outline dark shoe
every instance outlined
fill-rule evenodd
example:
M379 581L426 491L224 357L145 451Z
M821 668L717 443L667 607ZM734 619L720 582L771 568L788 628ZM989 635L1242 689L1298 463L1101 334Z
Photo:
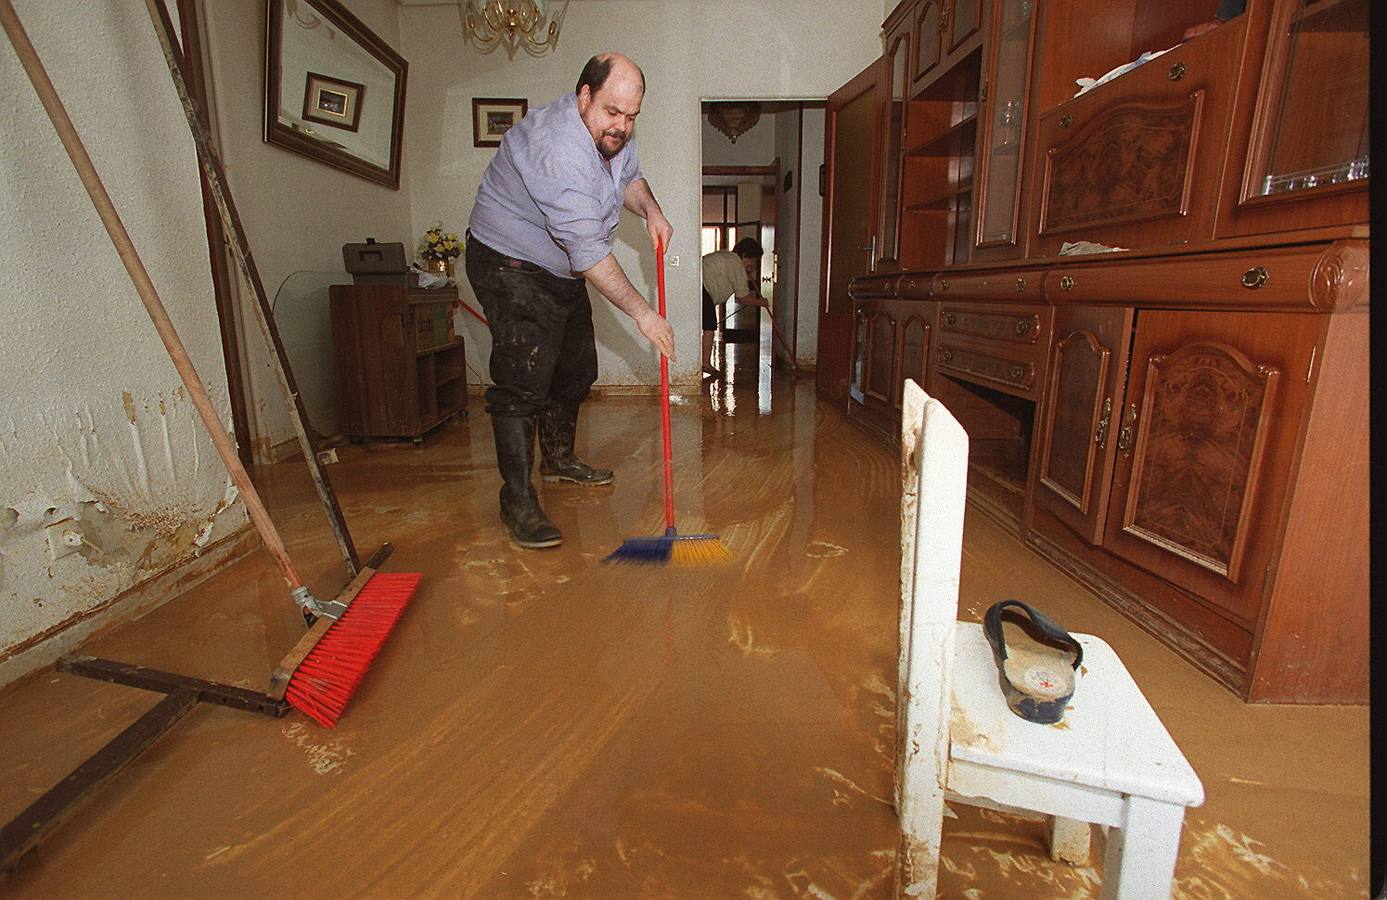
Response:
M1060 721L1075 689L1074 673L1082 662L1082 646L1059 625L1026 603L1015 600L1005 600L992 605L985 614L983 628L994 654L999 674L999 681L1009 708L1019 717L1041 724L1053 724ZM1004 632L1004 612L1010 607L1025 614L1012 613L1005 616L1005 623L1011 627Z
M498 465L503 481L499 496L501 521L521 547L532 549L556 546L561 543L562 534L540 507L530 477L532 467L535 424L530 417L492 416Z
M614 474L611 470L594 468L578 459L574 453L578 407L551 403L538 417L539 440L541 451L541 477L548 482L567 481L583 485L603 485L613 481Z

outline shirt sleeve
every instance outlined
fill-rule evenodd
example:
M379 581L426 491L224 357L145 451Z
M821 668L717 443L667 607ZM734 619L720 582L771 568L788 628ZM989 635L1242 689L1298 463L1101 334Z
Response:
M548 233L567 255L574 272L582 272L597 264L611 252L611 240L603 221L601 186L579 167L566 160L551 147L531 148L515 155L514 162L522 183L544 218Z

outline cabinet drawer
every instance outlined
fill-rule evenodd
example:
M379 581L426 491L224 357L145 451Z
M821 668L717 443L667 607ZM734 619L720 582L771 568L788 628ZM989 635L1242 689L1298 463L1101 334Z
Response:
M935 355L935 365L939 373L994 388L1019 397L1035 400L1039 394L1039 360L1025 348L1018 347L1015 353L996 348L994 343L981 343L962 340L941 333Z
M853 278L849 284L849 296L854 299L885 298L891 298L896 296L898 275L893 274L885 276L868 276Z
M1125 263L1056 267L1045 276L1044 295L1052 303L1139 305L1151 307L1187 307L1196 302L1201 308L1244 310L1342 311L1367 300L1368 256L1366 241L1346 241L1333 244L1162 259L1137 260Z
M1230 99L1247 17L1239 17L1085 94L1057 106L1039 118L1036 174L1041 179L1036 217L1039 255L1056 255L1063 240L1085 239L1130 248L1210 238Z
M1003 311L943 303L940 308L938 326L941 337L947 339L955 335L962 335L994 341L1026 345L1036 345L1042 334L1043 315L1040 307L1029 309Z
M936 276L933 283L934 296L942 300L960 299L1011 300L1041 302L1044 270L1006 271L971 274L953 274Z
M927 273L914 273L901 276L897 286L898 295L901 299L910 300L928 300L933 298L932 289L933 277Z

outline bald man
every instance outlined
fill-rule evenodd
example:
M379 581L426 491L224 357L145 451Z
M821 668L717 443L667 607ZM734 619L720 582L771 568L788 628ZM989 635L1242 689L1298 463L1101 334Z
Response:
M644 75L632 61L617 53L595 55L584 67L574 92L531 112L508 131L481 181L469 223L465 255L467 277L490 322L492 341L489 369L493 384L485 393L485 407L491 418L500 474L500 519L517 543L526 549L559 545L562 534L542 510L531 481L536 430L541 450L541 474L545 481L598 485L612 482L613 471L594 468L575 457L574 450L578 410L597 377L597 359L588 283L634 321L640 331L665 357L674 358L673 330L633 286L611 252L611 241L623 207L643 218L653 246L668 246L673 231L640 171L633 136L645 89Z

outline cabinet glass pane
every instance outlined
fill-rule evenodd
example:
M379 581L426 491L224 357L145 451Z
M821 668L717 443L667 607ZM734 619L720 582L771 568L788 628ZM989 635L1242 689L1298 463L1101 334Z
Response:
M890 65L886 136L886 168L883 189L882 237L879 252L879 258L898 259L897 240L899 226L905 118L906 69L908 42L903 35L889 51Z
M1025 119L1033 2L1029 0L1003 0L990 90L986 182L980 204L979 243L1014 242L1021 159L1022 125Z
M1265 166L1254 186L1258 195L1277 194L1368 178L1368 128L1369 0L1301 0L1279 38L1283 45L1273 48L1272 65L1280 65L1282 74L1278 101L1272 112Z

